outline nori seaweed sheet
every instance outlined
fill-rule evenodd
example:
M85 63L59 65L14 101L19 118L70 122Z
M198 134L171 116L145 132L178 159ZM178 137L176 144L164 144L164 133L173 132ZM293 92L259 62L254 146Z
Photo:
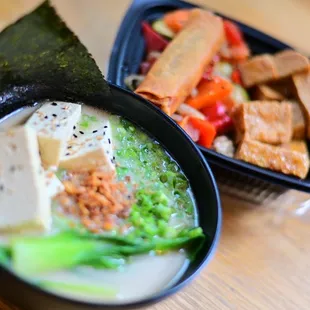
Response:
M110 94L108 83L104 79L102 74L92 57L76 36L66 26L49 2L45 1L36 9L5 29L0 34L0 112L5 113L15 109L20 104L30 103L41 99L85 101L102 97Z

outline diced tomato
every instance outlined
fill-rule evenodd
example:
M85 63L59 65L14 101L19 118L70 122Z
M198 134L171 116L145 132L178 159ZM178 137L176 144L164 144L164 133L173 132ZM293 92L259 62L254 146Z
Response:
M229 44L232 45L240 45L243 41L243 36L241 31L238 26L234 23L228 20L224 20L224 27L226 38Z
M198 144L199 144L204 147L209 148L211 147L213 142L216 135L216 130L214 125L208 121L205 120L201 120L197 118L191 117L190 120L193 127L199 130L199 137Z
M242 85L241 75L239 70L237 69L233 70L233 71L231 75L231 80L235 83L241 85Z
M228 115L226 114L221 117L215 120L212 120L211 122L214 126L218 135L222 135L227 133L231 131L232 130L234 126L232 118Z
M146 44L146 48L148 53L152 51L162 51L165 49L169 42L160 35L155 31L153 29L147 22L142 22L142 30L143 34Z
M198 90L198 95L194 97L189 97L186 103L199 110L203 108L211 105L218 101L225 99L233 90L233 85L227 80L217 76L215 76L210 81L202 79L197 88Z
M206 116L207 120L212 121L217 119L225 115L226 115L227 111L226 106L220 101L216 101L214 104L209 106L202 109L201 112Z
M186 22L188 21L190 13L190 10L186 9L179 9L181 10L176 10L166 14L165 15L163 19L166 25L172 30L177 33L178 32L182 29Z

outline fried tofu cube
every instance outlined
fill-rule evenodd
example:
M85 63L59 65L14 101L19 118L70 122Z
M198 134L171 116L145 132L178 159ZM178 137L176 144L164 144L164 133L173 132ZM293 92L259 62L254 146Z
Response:
M281 103L274 101L253 101L251 102L244 103L237 107L233 114L236 131L236 142L243 140L245 138L271 144L280 144L289 142L292 137L292 106L288 103L285 102Z
M237 159L265 168L286 174L296 176L302 179L306 178L309 170L309 159L308 152L305 153L295 149L293 145L282 147L284 146L277 146L265 144L258 141L248 140L243 140L239 146L235 156Z
M290 142L282 145L282 147L290 150L299 152L305 154L303 155L308 155L308 150L306 142L303 140L294 140Z
M263 84L257 86L254 93L254 96L256 100L265 101L273 100L277 101L281 101L285 100L285 97L279 92L275 89L268 85Z
M276 66L275 68L274 58L270 55L265 54L256 56L245 62L240 64L239 68L244 86L249 87L259 84L264 83L277 77Z
M310 138L310 72L303 72L305 73L300 73L293 75L293 80L298 98L303 108L304 116L305 114L307 124L306 131L307 138Z
M292 106L292 114L293 120L292 118L293 124L293 139L305 139L306 137L306 120L302 107L299 102L294 101L290 101L290 102Z
M308 58L293 50L284 50L274 55L274 60L278 77L279 78L284 78L294 74L295 73L299 72L306 71L309 69L309 60Z

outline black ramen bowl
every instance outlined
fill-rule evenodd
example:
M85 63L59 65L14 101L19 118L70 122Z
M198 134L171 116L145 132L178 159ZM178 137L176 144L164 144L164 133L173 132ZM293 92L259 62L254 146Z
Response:
M82 310L105 309L134 308L158 301L176 292L189 282L203 268L213 255L219 239L221 224L221 209L218 189L211 171L206 161L196 146L180 128L168 117L158 109L145 100L134 94L126 91L114 85L110 85L111 89L110 95L96 97L83 102L88 105L114 113L127 119L138 126L162 145L179 164L190 183L196 201L199 224L202 228L206 236L206 241L196 257L191 263L182 277L177 283L149 298L129 304L112 304L114 305L74 301L68 298L60 297L52 293L48 293L37 287L25 281L4 268L0 266L0 297L26 310ZM45 92L34 91L29 90L29 94L24 92L22 101L17 100L4 109L0 109L0 119L6 118L12 113L16 114L24 107L33 105L39 100L45 99L60 100L64 98L61 93L53 92L52 98Z
M289 188L310 192L310 175L304 180L291 176L269 170L220 154L210 149L198 146L210 164L212 169L219 184L220 189L224 192L256 203L265 202L269 198L275 198ZM107 73L107 80L122 87L126 87L124 81L125 77L131 74L136 74L139 70L139 66L145 54L145 44L141 30L141 25L142 21L153 21L169 11L184 8L191 8L196 7L192 4L177 0L134 0L127 12L119 29L110 58L109 67ZM253 54L274 53L291 47L259 31L237 21L226 17L220 14L217 14L233 21L239 25L243 32L246 40Z

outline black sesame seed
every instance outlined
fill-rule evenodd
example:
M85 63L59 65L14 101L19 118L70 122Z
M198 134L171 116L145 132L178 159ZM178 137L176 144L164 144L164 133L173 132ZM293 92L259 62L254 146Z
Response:
M73 134L74 138L77 138L77 135L75 134Z
M108 126L104 126L103 128L108 128Z
M46 119L48 119L48 116L43 117Z
M111 143L111 141L109 137L108 142L110 145Z
M113 160L115 160L115 156L113 156Z
M69 156L70 154L71 153L66 153L67 154L64 156Z
M72 147L73 146L68 146L67 149L71 149Z
M75 131L76 127L76 126L74 126L73 128Z
M57 124L56 127L60 127L60 124Z
M91 133L95 133L99 131L98 130L95 130Z
M92 144L87 145L90 147L91 147L94 145Z
M79 131L80 134L84 134L84 132L83 131Z
M53 117L57 117L57 114L52 114Z
M103 133L104 137L105 135L105 130Z
M112 158L111 161L112 165L114 162Z
M54 102L50 105L55 106L57 106L57 104L58 103Z

